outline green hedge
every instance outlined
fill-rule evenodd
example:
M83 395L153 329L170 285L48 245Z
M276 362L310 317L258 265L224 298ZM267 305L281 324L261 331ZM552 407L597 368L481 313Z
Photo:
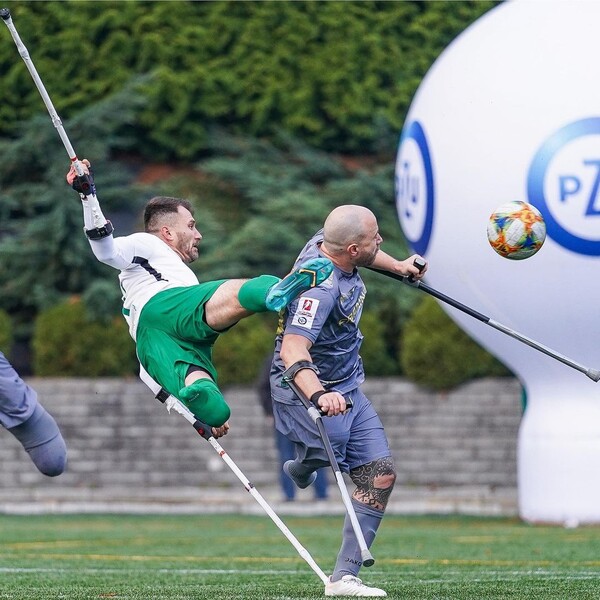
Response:
M449 318L432 298L426 296L403 328L399 366L387 347L385 322L377 312L365 311L361 319L361 330L365 336L361 351L367 376L391 376L403 374L411 380L430 389L447 390L476 377L511 375L510 371L473 341ZM75 297L40 313L35 323L32 342L34 374L38 376L124 376L137 374L138 369L133 342L129 336L125 322L120 316L105 320L92 319L82 299ZM214 348L213 357L219 376L220 386L256 383L265 357L273 351L277 317L271 313L244 319L220 337ZM10 345L10 318L0 310L0 350Z
M35 323L32 341L33 357L33 370L36 376L68 376L83 377L132 375L138 373L138 365L135 353L134 343L130 337L124 319L120 316L115 316L108 322L91 320L82 301L78 298L74 297L68 301L61 303L40 313Z
M118 91L135 75L154 73L156 78L144 88L148 104L134 121L139 148L154 158L196 159L206 148L207 127L218 124L252 136L267 136L281 128L321 148L337 152L372 154L393 149L410 103L421 79L442 50L470 23L498 3L485 1L421 2L336 1L262 2L143 2L131 0L94 2L7 2L16 26L62 118L70 118L85 107ZM0 38L0 71L4 74L0 93L0 136L17 133L18 123L45 109L11 38L6 32Z
M386 335L387 323L382 319L380 314L372 311L364 311L360 321L360 329L364 337L360 353L363 360L365 371L367 377L376 376L399 376L399 367L397 362L386 345Z
M412 314L404 329L402 339L401 363L406 376L413 381L425 387L436 390L448 390L474 378L489 376L507 376L511 374L506 367L474 341L451 320L433 298L426 296Z
M213 357L221 386L240 384L256 383L266 357L273 352L277 320L276 315L257 315L241 321L234 327L219 338L214 348ZM377 313L365 311L361 317L360 328L365 334L361 351L367 376L383 376L398 375L399 367L393 356L386 350L385 335L385 324Z
M244 384L255 383L261 371L262 366L267 355L273 352L277 317L273 314L260 314L244 319L219 337L213 349L213 359L218 375L218 384L222 387L235 384Z

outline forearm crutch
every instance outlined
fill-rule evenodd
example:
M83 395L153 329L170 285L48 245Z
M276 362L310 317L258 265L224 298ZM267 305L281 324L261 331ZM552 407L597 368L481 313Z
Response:
M416 280L409 276L405 276L372 267L366 267L370 270L419 289L439 300L497 330L562 363L584 374L594 382L600 381L600 369L590 368L516 331L431 287L420 280ZM417 258L413 264L422 271L425 265L424 260Z
M4 22L9 30L17 47L18 51L26 66L40 94L60 138L75 170L83 195L88 198L95 198L96 191L92 180L85 172L82 163L78 158L63 126L60 118L51 100L32 60L26 47L22 41L12 21L11 15L8 8L0 8L0 17Z
M226 452L212 434L212 428L197 419L189 409L176 398L159 386L142 367L140 373L140 378L152 391L157 399L164 404L169 412L173 410L185 418L193 427L199 435L209 442L214 449L238 478L246 489L254 498L310 567L324 584L328 583L328 578L320 568L309 553L287 527L263 497Z
M373 565L375 561L367 545L349 494L324 425L322 418L322 414L316 406L312 403L309 400L290 377L285 379L290 388L303 404L307 410L310 417L314 422L319 432L321 438L342 497L346 510L359 545L363 566L368 567Z

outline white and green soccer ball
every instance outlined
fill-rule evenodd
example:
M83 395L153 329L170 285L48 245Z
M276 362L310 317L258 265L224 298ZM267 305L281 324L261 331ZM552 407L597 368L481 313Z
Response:
M546 228L544 220L539 210L532 205L522 201L513 201L500 205L490 216L487 227L488 240L493 249L501 256L513 260L521 260L533 256L543 245L546 235Z

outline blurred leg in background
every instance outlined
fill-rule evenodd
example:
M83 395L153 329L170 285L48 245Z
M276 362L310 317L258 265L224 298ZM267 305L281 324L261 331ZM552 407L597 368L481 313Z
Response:
M23 381L1 351L0 354L0 424L8 430L13 436L17 438L39 471L45 475L52 477L60 475L66 468L67 456L66 445L56 422L39 402L35 391Z

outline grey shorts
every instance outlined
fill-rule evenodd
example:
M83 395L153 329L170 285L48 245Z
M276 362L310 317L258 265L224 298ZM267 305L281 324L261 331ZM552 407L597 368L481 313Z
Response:
M23 381L6 358L2 352L0 352L0 424L7 428L12 428L20 425L32 415L37 403L37 393Z
M391 456L388 441L384 431L383 425L372 404L359 388L344 395L351 398L354 404L353 408L345 414L332 417L323 417L323 422L341 471L346 472L378 459ZM318 468L328 465L329 461L316 426L303 405L295 405L274 401L273 405L276 429L296 444L297 458L308 466Z

